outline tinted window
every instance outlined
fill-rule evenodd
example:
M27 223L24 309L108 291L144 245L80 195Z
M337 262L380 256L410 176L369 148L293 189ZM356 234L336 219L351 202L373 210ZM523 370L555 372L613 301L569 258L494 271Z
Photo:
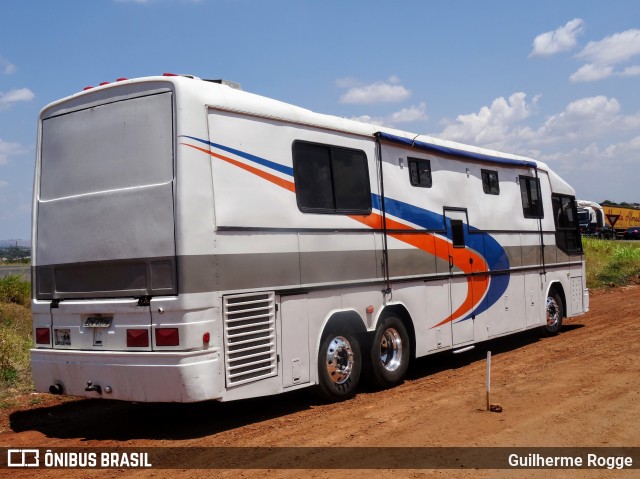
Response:
M521 176L519 178L524 218L543 218L544 216L539 179L533 177Z
M346 214L369 214L371 210L371 198L366 155L363 151L302 142L295 142L293 146L293 155L294 177L296 188L296 196L299 209L304 212Z
M579 229L579 223L577 219L577 211L574 197L569 196L559 195L552 195L552 203L553 213L556 230L556 243L559 248L568 253L577 253L582 251L581 239Z
M432 185L432 181L430 161L428 160L412 158L408 158L410 181L411 185L417 187L425 187L430 188Z
M464 228L462 220L450 219L451 223L452 243L455 248L465 247L464 232Z
M499 187L498 172L493 170L487 170L483 169L481 170L483 189L484 193L487 194L499 195L500 191Z

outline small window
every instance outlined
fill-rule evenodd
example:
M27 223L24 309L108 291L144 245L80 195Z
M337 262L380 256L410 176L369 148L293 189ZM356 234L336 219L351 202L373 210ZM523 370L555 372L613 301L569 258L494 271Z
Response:
M343 214L371 214L371 196L366 155L363 151L331 146L296 141L293 145L293 162L297 204L301 212L314 213Z
M432 187L432 178L431 173L430 160L418 159L409 157L408 160L410 179L411 186L428 188Z
M450 219L451 224L452 242L454 248L464 248L465 246L463 220Z
M568 253L582 253L582 247L577 210L574 197L562 195L552 195L552 203L553 213L556 230L556 244L562 250Z
M538 178L526 176L519 176L519 178L524 218L543 218L544 216L540 186L540 182Z
M482 178L483 190L485 194L498 195L500 192L498 176L498 171L482 169L481 172Z

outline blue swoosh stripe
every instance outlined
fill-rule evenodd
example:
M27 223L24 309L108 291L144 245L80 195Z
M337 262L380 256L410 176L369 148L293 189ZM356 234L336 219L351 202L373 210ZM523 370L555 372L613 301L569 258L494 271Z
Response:
M188 138L211 146L218 149L228 152L246 159L253 162L287 175L293 177L293 168L274 162L265 159L242 151L211 142L195 137L184 135L182 137Z

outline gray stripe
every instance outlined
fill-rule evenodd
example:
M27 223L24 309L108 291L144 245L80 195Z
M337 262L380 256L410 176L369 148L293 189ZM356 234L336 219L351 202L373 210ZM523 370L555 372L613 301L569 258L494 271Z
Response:
M171 295L177 293L174 256L173 257L139 258L134 259L75 263L41 266L36 266L34 270L36 299L89 298L135 296Z
M324 284L351 282L356 283L382 281L381 267L376 251L358 251L205 255L193 255L174 258L142 258L127 260L40 266L33 268L37 299L48 299L151 296L222 291L295 288ZM418 250L389 250L392 280L406 277L449 278L448 262ZM539 246L505 247L512 268L542 269ZM570 257L558 250L558 257L565 261L582 259L580 255ZM557 247L549 246L544 249L555 254ZM548 268L554 268L555 261L545 263ZM523 260L518 264L519 256Z

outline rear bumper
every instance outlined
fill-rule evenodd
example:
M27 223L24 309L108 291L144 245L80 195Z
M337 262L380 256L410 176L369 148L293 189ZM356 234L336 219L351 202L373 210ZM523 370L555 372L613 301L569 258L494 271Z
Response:
M181 352L108 352L31 349L31 365L36 392L49 392L50 385L61 384L64 394L77 396L145 402L194 402L221 398L224 384L224 377L220 355L217 350ZM100 386L101 392L85 390L89 381L95 386Z

